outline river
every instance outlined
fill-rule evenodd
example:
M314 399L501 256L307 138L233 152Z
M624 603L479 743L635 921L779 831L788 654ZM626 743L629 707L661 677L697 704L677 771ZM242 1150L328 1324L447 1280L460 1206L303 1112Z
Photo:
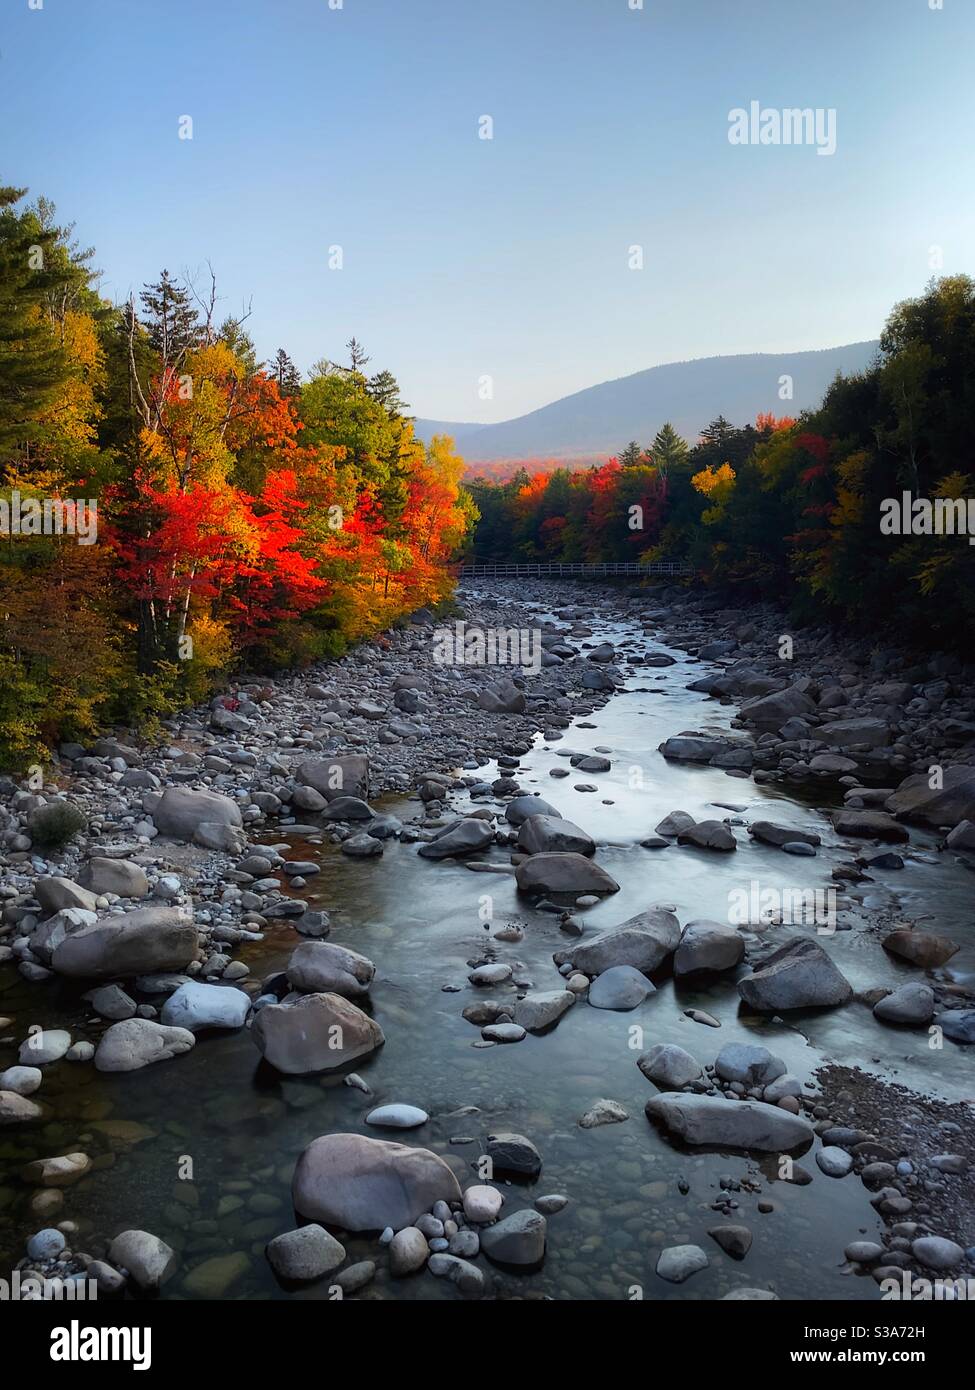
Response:
M369 1008L386 1033L386 1046L355 1068L375 1094L368 1096L334 1078L282 1077L265 1067L245 1032L207 1036L184 1058L129 1075L107 1075L62 1062L46 1070L44 1096L54 1115L44 1126L0 1136L0 1262L7 1268L21 1257L25 1237L40 1225L13 1173L30 1159L95 1146L96 1168L69 1196L77 1249L85 1249L85 1234L137 1227L160 1235L190 1263L242 1251L248 1266L232 1283L233 1298L328 1298L328 1279L296 1293L281 1290L262 1253L267 1239L294 1224L289 1185L295 1158L313 1137L337 1129L370 1133L363 1116L378 1102L401 1101L426 1108L432 1119L406 1140L471 1161L491 1130L515 1130L536 1143L545 1165L536 1183L511 1189L507 1211L547 1193L565 1193L570 1204L550 1219L546 1260L533 1274L492 1272L499 1297L683 1300L720 1298L736 1287L769 1287L784 1299L877 1299L877 1285L845 1264L842 1250L851 1240L878 1238L883 1226L859 1180L828 1178L807 1158L812 1183L800 1186L777 1180L776 1160L677 1150L643 1115L654 1089L635 1065L640 1052L658 1042L676 1042L707 1063L726 1041L755 1041L768 1047L805 1081L827 1057L956 1101L971 1094L964 1048L928 1049L926 1031L885 1030L862 1004L782 1022L741 1015L733 978L689 990L668 979L633 1013L606 1012L579 1001L549 1033L509 1046L479 1047L480 1031L462 1017L463 1006L481 995L466 982L470 966L490 952L542 990L560 987L552 955L570 944L555 915L530 909L509 874L473 872L458 861L431 862L394 839L380 860L351 860L320 840L293 837L292 857L320 859L322 871L301 894L331 913L331 938L378 962ZM764 888L825 887L843 853L820 803L711 768L665 761L656 750L664 738L690 728L727 732L733 711L686 689L702 664L646 635L636 621L594 621L594 639L670 653L675 665L638 671L606 705L522 757L517 777L599 841L598 859L623 889L583 913L587 934L614 925L655 903L673 905L681 920L728 918L729 894L756 881ZM913 832L904 870L850 891L841 899L841 930L824 943L855 989L900 983L917 975L885 955L870 921L883 912L924 918L971 949L971 874L935 854L935 837ZM60 982L41 990L0 965L0 1009L16 1014L18 1035L34 1022L69 1027L87 1017L79 992ZM735 854L639 845L659 821L677 807L698 819L733 816L739 847ZM755 1241L744 1263L733 1262L707 1236L722 1180L732 1183L733 1218L751 1227ZM745 822L767 818L822 834L817 857L800 860L748 839ZM296 941L292 928L280 920L239 954L258 979L284 965ZM370 1299L453 1299L452 1285L426 1275L393 1282L381 1273L358 1297ZM660 1248L688 1243L704 1246L711 1263L688 1283L675 1287L654 1274ZM611 772L550 777L572 752L609 751ZM626 1122L584 1130L577 1120L599 1098L612 1098L629 1112ZM524 925L522 942L494 942L491 932L510 920ZM376 1257L374 1238L346 1238L350 1259ZM381 809L414 821L418 802L386 797ZM690 1007L718 1017L720 1032L687 1018ZM541 605L526 604L526 622L551 617ZM504 866L508 853L498 846L480 858ZM490 930L481 919L484 895L492 896ZM176 1178L191 1159L193 1183ZM575 790L578 780L599 786L595 793ZM162 1295L184 1297L175 1279ZM750 1176L757 1190L733 1189Z

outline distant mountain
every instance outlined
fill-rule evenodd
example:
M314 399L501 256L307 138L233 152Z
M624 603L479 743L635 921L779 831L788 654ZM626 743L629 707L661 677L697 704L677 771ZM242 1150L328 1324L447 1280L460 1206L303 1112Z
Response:
M817 406L837 372L849 374L866 368L874 358L879 344L874 340L818 351L720 356L662 365L588 388L518 418L494 424L475 424L417 419L415 432L426 441L434 433L451 433L459 451L469 462L538 458L583 461L616 453L633 439L645 447L667 419L692 443L711 420L722 414L735 425L752 422L761 411L790 416ZM784 375L793 378L793 400L779 399L779 382Z

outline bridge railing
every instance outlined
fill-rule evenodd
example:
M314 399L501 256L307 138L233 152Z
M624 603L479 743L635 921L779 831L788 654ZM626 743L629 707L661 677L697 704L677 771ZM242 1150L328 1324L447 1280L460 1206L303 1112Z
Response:
M573 563L541 562L507 563L503 562L473 561L462 565L459 572L462 578L553 576L558 577L628 575L654 575L687 576L694 573L693 566L680 562L657 562L643 563L637 562Z

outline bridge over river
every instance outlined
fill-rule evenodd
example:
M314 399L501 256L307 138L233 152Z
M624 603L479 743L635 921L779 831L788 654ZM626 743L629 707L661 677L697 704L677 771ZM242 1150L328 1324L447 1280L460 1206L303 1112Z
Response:
M563 563L541 562L514 563L474 560L460 566L461 579L523 577L568 577L644 576L657 575L675 577L689 577L695 573L693 566L680 562L651 562Z

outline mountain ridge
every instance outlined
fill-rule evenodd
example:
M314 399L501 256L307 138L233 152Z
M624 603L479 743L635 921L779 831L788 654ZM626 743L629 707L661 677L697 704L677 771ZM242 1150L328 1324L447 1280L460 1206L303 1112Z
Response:
M719 413L735 424L745 424L766 410L778 415L794 415L817 406L837 372L848 374L867 368L880 345L875 339L833 347L788 353L748 353L697 358L662 364L587 387L513 419L491 424L416 418L416 434L426 441L435 433L450 433L467 463L538 457L582 460L614 454L632 439L646 446L667 419L692 443ZM780 378L792 377L793 398L780 399Z

